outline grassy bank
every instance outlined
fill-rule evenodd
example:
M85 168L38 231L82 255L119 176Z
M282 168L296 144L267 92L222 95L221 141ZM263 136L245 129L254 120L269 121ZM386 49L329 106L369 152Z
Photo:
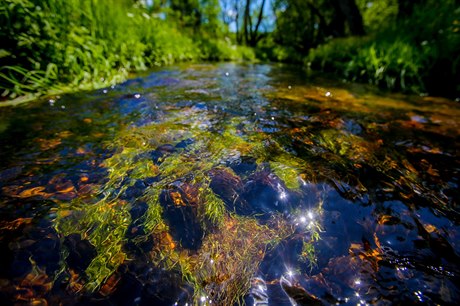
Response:
M154 66L160 66L184 61L253 59L254 55L251 49L234 46L229 39L210 33L204 33L198 29L181 29L173 19L166 18L164 13L158 14L150 13L143 6L133 5L134 1L122 0L66 0L4 0L0 5L0 38L2 45L0 52L0 88L3 100L16 98L29 99L40 95L84 89L97 88L123 81L129 72L141 71Z
M427 93L445 96L460 97L460 9L455 6L455 1L448 0L442 3L438 2L430 3L429 7L417 7L410 18L391 23L385 27L376 31L365 37L351 37L331 40L327 43L311 50L304 60L307 69L333 73L347 80L363 82L374 84L387 89L413 93Z

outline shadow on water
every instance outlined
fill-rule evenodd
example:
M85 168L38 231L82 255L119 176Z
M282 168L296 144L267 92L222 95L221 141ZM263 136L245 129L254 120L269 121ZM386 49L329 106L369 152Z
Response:
M253 305L401 304L406 303L453 304L460 299L459 268L459 153L460 114L458 103L440 98L385 94L368 87L320 78L308 78L294 66L227 64L184 65L152 72L107 89L53 98L14 108L0 108L0 298L1 304L68 305L162 305L207 304L230 305L238 303Z

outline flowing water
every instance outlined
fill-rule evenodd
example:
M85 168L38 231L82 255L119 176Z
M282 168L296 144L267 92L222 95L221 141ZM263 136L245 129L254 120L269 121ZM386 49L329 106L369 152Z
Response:
M439 98L384 94L368 87L306 76L294 67L270 65L240 65L227 63L211 65L187 65L157 70L107 89L52 98L21 106L0 108L0 305L231 305L237 303L256 305L456 304L460 299L460 262L459 155L460 113L458 103Z

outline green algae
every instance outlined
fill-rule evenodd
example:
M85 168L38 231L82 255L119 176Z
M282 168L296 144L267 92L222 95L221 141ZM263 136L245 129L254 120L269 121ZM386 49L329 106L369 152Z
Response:
M232 214L227 214L218 230L209 233L205 238L202 246L197 253L192 253L186 250L179 250L173 247L168 243L159 244L151 253L152 261L167 269L175 269L181 272L183 276L194 288L194 304L199 304L203 296L208 300L221 305L232 305L236 303L242 303L242 298L249 290L251 280L265 255L265 253L292 234L295 229L279 216L273 217L267 225L261 225L255 218L243 217Z
M305 167L305 162L300 159L286 153L277 155L273 160L269 162L271 170L284 182L289 189L298 190L301 186L301 175L302 171Z
M221 125L219 129L212 129L205 123L213 119L208 113L187 108L160 121L147 126L127 128L109 146L115 153L102 164L108 169L107 182L84 203L73 203L72 212L79 218L58 218L56 228L63 237L77 232L97 249L97 255L85 271L86 279L85 288L90 291L97 290L127 258L122 246L127 242L126 231L131 221L129 214L130 204L119 199L135 182L154 178L133 201L144 201L149 208L138 220L131 220L143 226L144 232L133 238L133 242L138 244L153 236L154 246L149 252L152 263L159 267L180 272L184 280L194 287L194 302L198 303L202 296L208 297L213 303L229 305L241 302L250 287L250 282L266 252L294 233L294 228L281 216L275 216L263 225L254 217L242 217L228 210L224 201L210 186L216 171L225 176L230 184L240 180L234 171L227 166L227 162L245 156L253 158L256 162L259 170L269 165L271 171L283 181L287 188L297 191L301 186L301 178L306 166L301 159L287 152L275 141L263 133L255 132L253 127L241 118L235 117ZM193 216L204 231L202 243L198 250L192 251L185 248L171 236L171 225L164 218L163 194L173 207L191 207ZM314 252L310 251L308 260L314 262Z
M81 239L86 239L94 246L97 253L96 257L92 259L85 271L85 277L81 279L86 289L92 291L97 290L105 280L116 271L119 265L126 259L126 255L123 250L123 246L126 241L125 235L128 227L131 221L126 202L119 200L114 200L102 199L94 204L84 203L77 199L71 203L72 204L63 211L71 213L65 214L58 214L55 225L56 229L60 235L65 236L76 233L80 235Z

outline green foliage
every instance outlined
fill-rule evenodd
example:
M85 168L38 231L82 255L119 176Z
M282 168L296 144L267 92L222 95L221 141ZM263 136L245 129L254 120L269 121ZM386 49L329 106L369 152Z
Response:
M400 90L411 92L440 91L444 94L452 94L460 90L458 83L460 64L460 37L458 33L460 29L458 22L460 18L460 10L455 7L454 1L446 1L441 4L437 2L430 3L430 10L423 7L417 7L411 17L401 21L391 23L372 36L361 38L353 37L333 40L312 50L305 60L306 64L310 69L336 73L348 80L367 82L384 88Z
M398 12L398 0L373 1L365 0L356 0L357 4L362 12L363 21L367 32L376 32L380 30L382 26L386 26L394 22L395 22Z
M131 1L108 0L104 1L93 0L83 1L71 0L67 1L55 0L40 1L36 0L4 0L0 6L0 38L2 45L0 52L0 87L3 91L2 96L10 98L32 94L52 93L107 86L124 80L130 71L144 70L149 67L170 64L181 61L206 60L225 60L254 59L252 51L234 46L227 40L220 38L220 32L213 33L211 38L204 32L193 33L178 26L173 18L166 20L161 19L158 14L148 14L147 10ZM208 5L204 15L207 19L203 21L203 30L217 29L216 12Z
M229 38L221 39L216 39L206 38L202 37L199 42L199 47L202 51L201 55L201 59L205 60L228 61L244 60L255 61L256 57L254 51L250 47L233 45Z

